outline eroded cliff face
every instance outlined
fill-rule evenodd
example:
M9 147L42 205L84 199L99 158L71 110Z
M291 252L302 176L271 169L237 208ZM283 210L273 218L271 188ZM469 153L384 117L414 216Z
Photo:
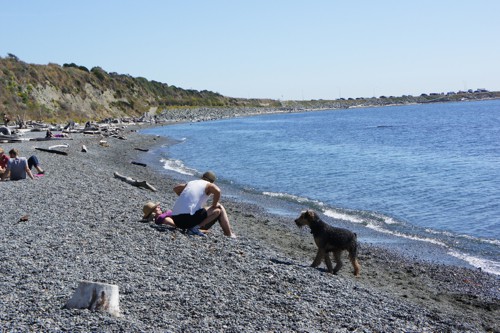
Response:
M150 81L144 78L115 73L108 73L99 67L95 67L90 70L84 67L73 64L66 64L62 66L55 64L42 65L30 64L21 61L11 54L8 58L0 58L0 113L8 113L13 120L19 117L25 120L42 120L46 121L59 120L98 120L106 118L131 117L137 117L154 109L165 109L171 107L195 107L199 106L222 107L238 105L241 101L208 91L187 90L156 81Z
M12 119L21 118L25 120L68 120L100 119L112 117L134 117L149 109L149 103L158 104L151 96L149 92L135 83L135 79L128 76L111 76L101 70L96 70L92 72L74 68L66 68L55 64L43 65L37 65L27 64L16 59L0 59L0 113L8 113Z
M109 89L105 90L97 89L89 83L85 83L83 89L83 93L79 94L71 93L65 93L59 89L51 85L45 85L39 84L31 90L31 96L35 103L48 110L56 110L58 109L70 111L78 111L85 117L93 119L103 117L123 117L128 116L127 112L116 105L128 105L128 100L124 98L115 98L116 92Z

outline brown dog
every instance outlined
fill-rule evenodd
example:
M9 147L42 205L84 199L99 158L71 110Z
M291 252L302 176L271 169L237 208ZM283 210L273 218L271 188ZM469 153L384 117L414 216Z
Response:
M360 266L357 259L357 249L358 247L356 234L346 229L333 227L323 222L315 212L311 210L307 210L302 212L300 216L295 221L296 225L300 227L307 225L310 227L315 242L318 247L317 254L311 266L315 267L319 266L323 257L329 272L335 274L340 270L343 265L341 261L341 254L344 250L348 251L350 260L354 268L354 274L357 278L360 273ZM333 269L329 253L333 252L336 265Z

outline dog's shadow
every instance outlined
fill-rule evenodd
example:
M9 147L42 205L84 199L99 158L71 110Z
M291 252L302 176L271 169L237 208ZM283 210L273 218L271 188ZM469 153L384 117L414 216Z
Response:
M305 264L301 264L294 262L281 260L279 259L271 258L273 259L270 259L271 262L277 264L282 265L293 266L308 269L312 268L322 273L329 273L327 269L326 268L318 267L314 267L314 268L310 265Z
M281 265L294 266L304 268L309 268L312 266L308 265L301 264L294 262L290 261L286 261L278 259L273 258L269 260L272 261L270 262ZM324 271L326 271L325 269Z

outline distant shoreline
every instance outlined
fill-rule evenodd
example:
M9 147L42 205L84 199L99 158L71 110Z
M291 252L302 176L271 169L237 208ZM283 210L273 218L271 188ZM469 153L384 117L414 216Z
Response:
M399 106L408 106L422 104L445 103L453 103L476 102L500 99L500 96L493 98L487 98L475 99L444 101L416 102L384 104L360 104L344 105L340 106L335 104L311 107L303 107L299 102L295 106L283 107L226 107L222 108L216 107L199 107L185 108L165 109L155 117L159 122L171 123L188 122L195 122L215 120L240 117L255 116L270 114L299 113L304 112L319 112L329 110L339 110L369 108L375 108ZM151 116L147 118L151 121L154 117Z

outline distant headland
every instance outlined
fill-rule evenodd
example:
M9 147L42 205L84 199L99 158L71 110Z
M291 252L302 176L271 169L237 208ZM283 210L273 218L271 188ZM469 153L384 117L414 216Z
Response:
M179 121L192 121L223 118L235 116L276 112L296 112L306 110L333 109L444 102L496 99L500 99L500 92L494 92L483 89L441 93L431 92L417 96L405 95L397 97L393 96L383 96L367 98L341 98L334 100L296 100L250 99L227 97L215 92L185 89L140 77L133 77L127 74L109 73L99 67L87 68L73 63L60 65L51 63L47 65L27 64L11 53L4 58L0 57L0 114L7 114L12 121L24 122L31 120L49 122L82 121L100 121L106 119L140 119L157 117L164 120Z

